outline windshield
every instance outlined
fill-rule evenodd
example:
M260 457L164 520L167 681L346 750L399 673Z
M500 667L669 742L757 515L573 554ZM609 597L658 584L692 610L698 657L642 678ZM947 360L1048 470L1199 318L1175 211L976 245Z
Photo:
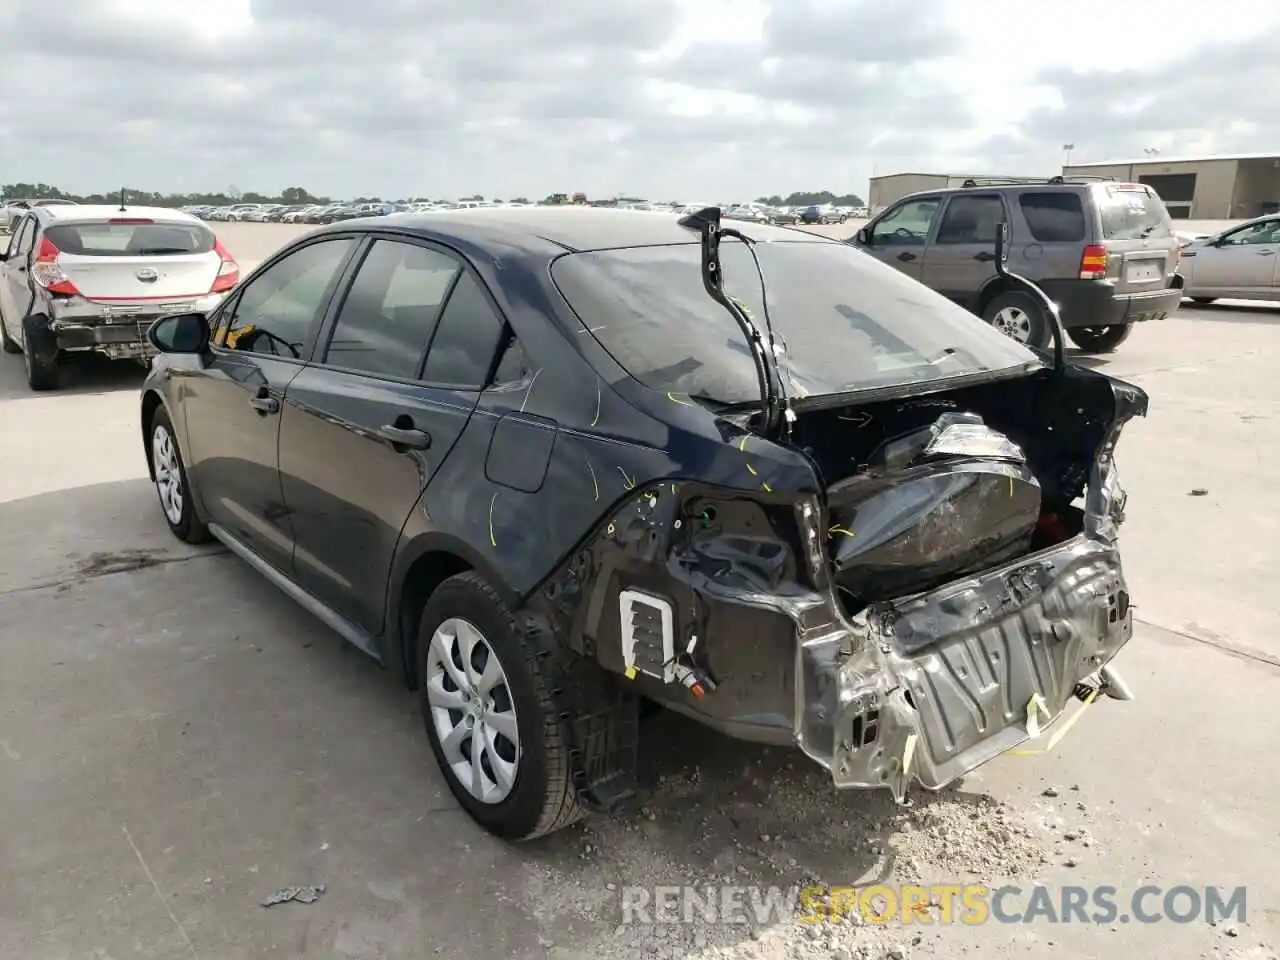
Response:
M1164 204L1148 187L1137 185L1118 187L1102 187L1097 190L1104 240L1126 240L1156 238L1170 238L1173 234L1172 221Z
M974 373L1015 368L1037 360L1036 355L942 296L846 243L790 241L761 243L755 248L766 278L780 373L792 398L897 386ZM587 329L630 375L649 387L725 403L760 402L757 374L747 342L731 316L708 295L701 281L699 245L695 243L567 254L553 263L552 278ZM720 246L726 292L744 304L764 336L759 283L750 255L740 242L728 239Z
M215 239L213 232L199 223L131 222L99 222L49 226L45 234L53 245L64 253L99 257L118 256L152 256L208 253L214 249Z

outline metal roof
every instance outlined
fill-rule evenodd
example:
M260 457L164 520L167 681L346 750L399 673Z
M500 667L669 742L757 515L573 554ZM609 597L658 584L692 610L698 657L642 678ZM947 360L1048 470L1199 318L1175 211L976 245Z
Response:
M187 213L173 208L142 206L127 206L123 209L117 204L67 205L54 205L35 207L31 210L43 219L50 221L90 221L139 218L178 222L201 223L199 219Z
M1132 159L1121 159L1081 163L1075 162L1063 165L1064 170L1094 167L1196 163L1214 161L1263 160L1280 160L1280 152L1191 156L1173 156L1169 157L1158 155Z
M394 214L389 216L335 223L328 229L334 232L355 228L388 228L442 235L456 233L476 241L516 242L540 239L572 251L629 247L697 243L697 234L679 225L676 213L569 206L546 206L522 208L477 208ZM791 228L728 220L724 224L741 230L744 234L759 242L840 242L833 239Z

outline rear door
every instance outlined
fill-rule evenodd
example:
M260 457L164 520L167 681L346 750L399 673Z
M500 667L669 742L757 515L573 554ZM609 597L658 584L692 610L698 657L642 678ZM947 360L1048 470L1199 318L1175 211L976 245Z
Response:
M285 387L301 372L319 324L357 241L350 237L323 237L291 249L248 280L219 311L211 363L181 373L190 473L207 515L277 569L291 572L294 531L284 504L278 469L278 438Z
M917 280L922 278L925 248L942 205L942 198L938 196L910 198L891 208L867 227L870 243L862 248L877 258Z
M209 295L220 268L222 259L216 251L213 232L201 223L156 221L152 219L123 217L106 220L76 223L57 222L46 229L45 236L59 251L58 264L83 297L98 301L185 301Z
M1190 289L1195 295L1218 296L1235 295L1264 298L1274 295L1277 287L1280 258L1280 217L1251 223L1224 233L1213 243L1198 244L1184 250Z
M1171 219L1164 204L1151 188L1143 184L1118 183L1094 186L1093 193L1097 207L1101 241L1107 250L1107 277L1113 283L1116 294L1122 296L1156 292L1167 287L1176 267L1179 246Z
M1008 220L1008 212L999 193L964 193L950 195L932 243L926 248L922 277L923 283L962 306L969 307L975 305L978 292L996 274L994 249L999 225Z
M459 438L474 409L503 327L478 280L454 252L409 239L377 238L367 250L345 296L327 324L314 360L289 386L280 442L280 463L284 497L296 531L295 568L299 583L342 615L372 635L381 631L389 571L400 533L422 493Z
M23 341L22 321L31 307L32 299L29 271L36 226L35 217L27 216L22 220L10 239L7 256L0 274L4 280L0 285L0 304L9 336L20 345Z

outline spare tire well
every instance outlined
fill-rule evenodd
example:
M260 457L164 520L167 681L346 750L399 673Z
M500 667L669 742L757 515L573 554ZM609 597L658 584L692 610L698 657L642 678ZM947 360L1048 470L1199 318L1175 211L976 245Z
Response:
M417 689L416 663L419 622L428 599L438 586L451 577L472 569L471 565L456 555L440 551L424 553L413 562L406 574L400 592L398 619L402 663L398 665L403 671L409 690Z

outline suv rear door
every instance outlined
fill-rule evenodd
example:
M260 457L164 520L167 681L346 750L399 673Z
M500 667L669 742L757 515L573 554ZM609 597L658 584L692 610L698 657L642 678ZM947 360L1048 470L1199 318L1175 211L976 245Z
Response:
M1179 246L1170 216L1163 202L1149 186L1136 183L1108 183L1092 187L1098 219L1098 235L1107 253L1107 278L1112 281L1116 296L1130 296L1151 293L1167 288L1177 265Z
M994 248L1000 224L1009 218L1001 194L993 192L965 192L950 195L934 238L925 251L921 278L926 285L964 307L971 308L976 304L977 294L996 273Z
M423 492L460 437L476 405L503 328L479 281L453 252L410 238L378 237L370 242L347 290L327 319L312 362L290 383L280 437L280 467L285 500L295 531L294 569L298 583L370 636L381 632L389 572L401 531Z

